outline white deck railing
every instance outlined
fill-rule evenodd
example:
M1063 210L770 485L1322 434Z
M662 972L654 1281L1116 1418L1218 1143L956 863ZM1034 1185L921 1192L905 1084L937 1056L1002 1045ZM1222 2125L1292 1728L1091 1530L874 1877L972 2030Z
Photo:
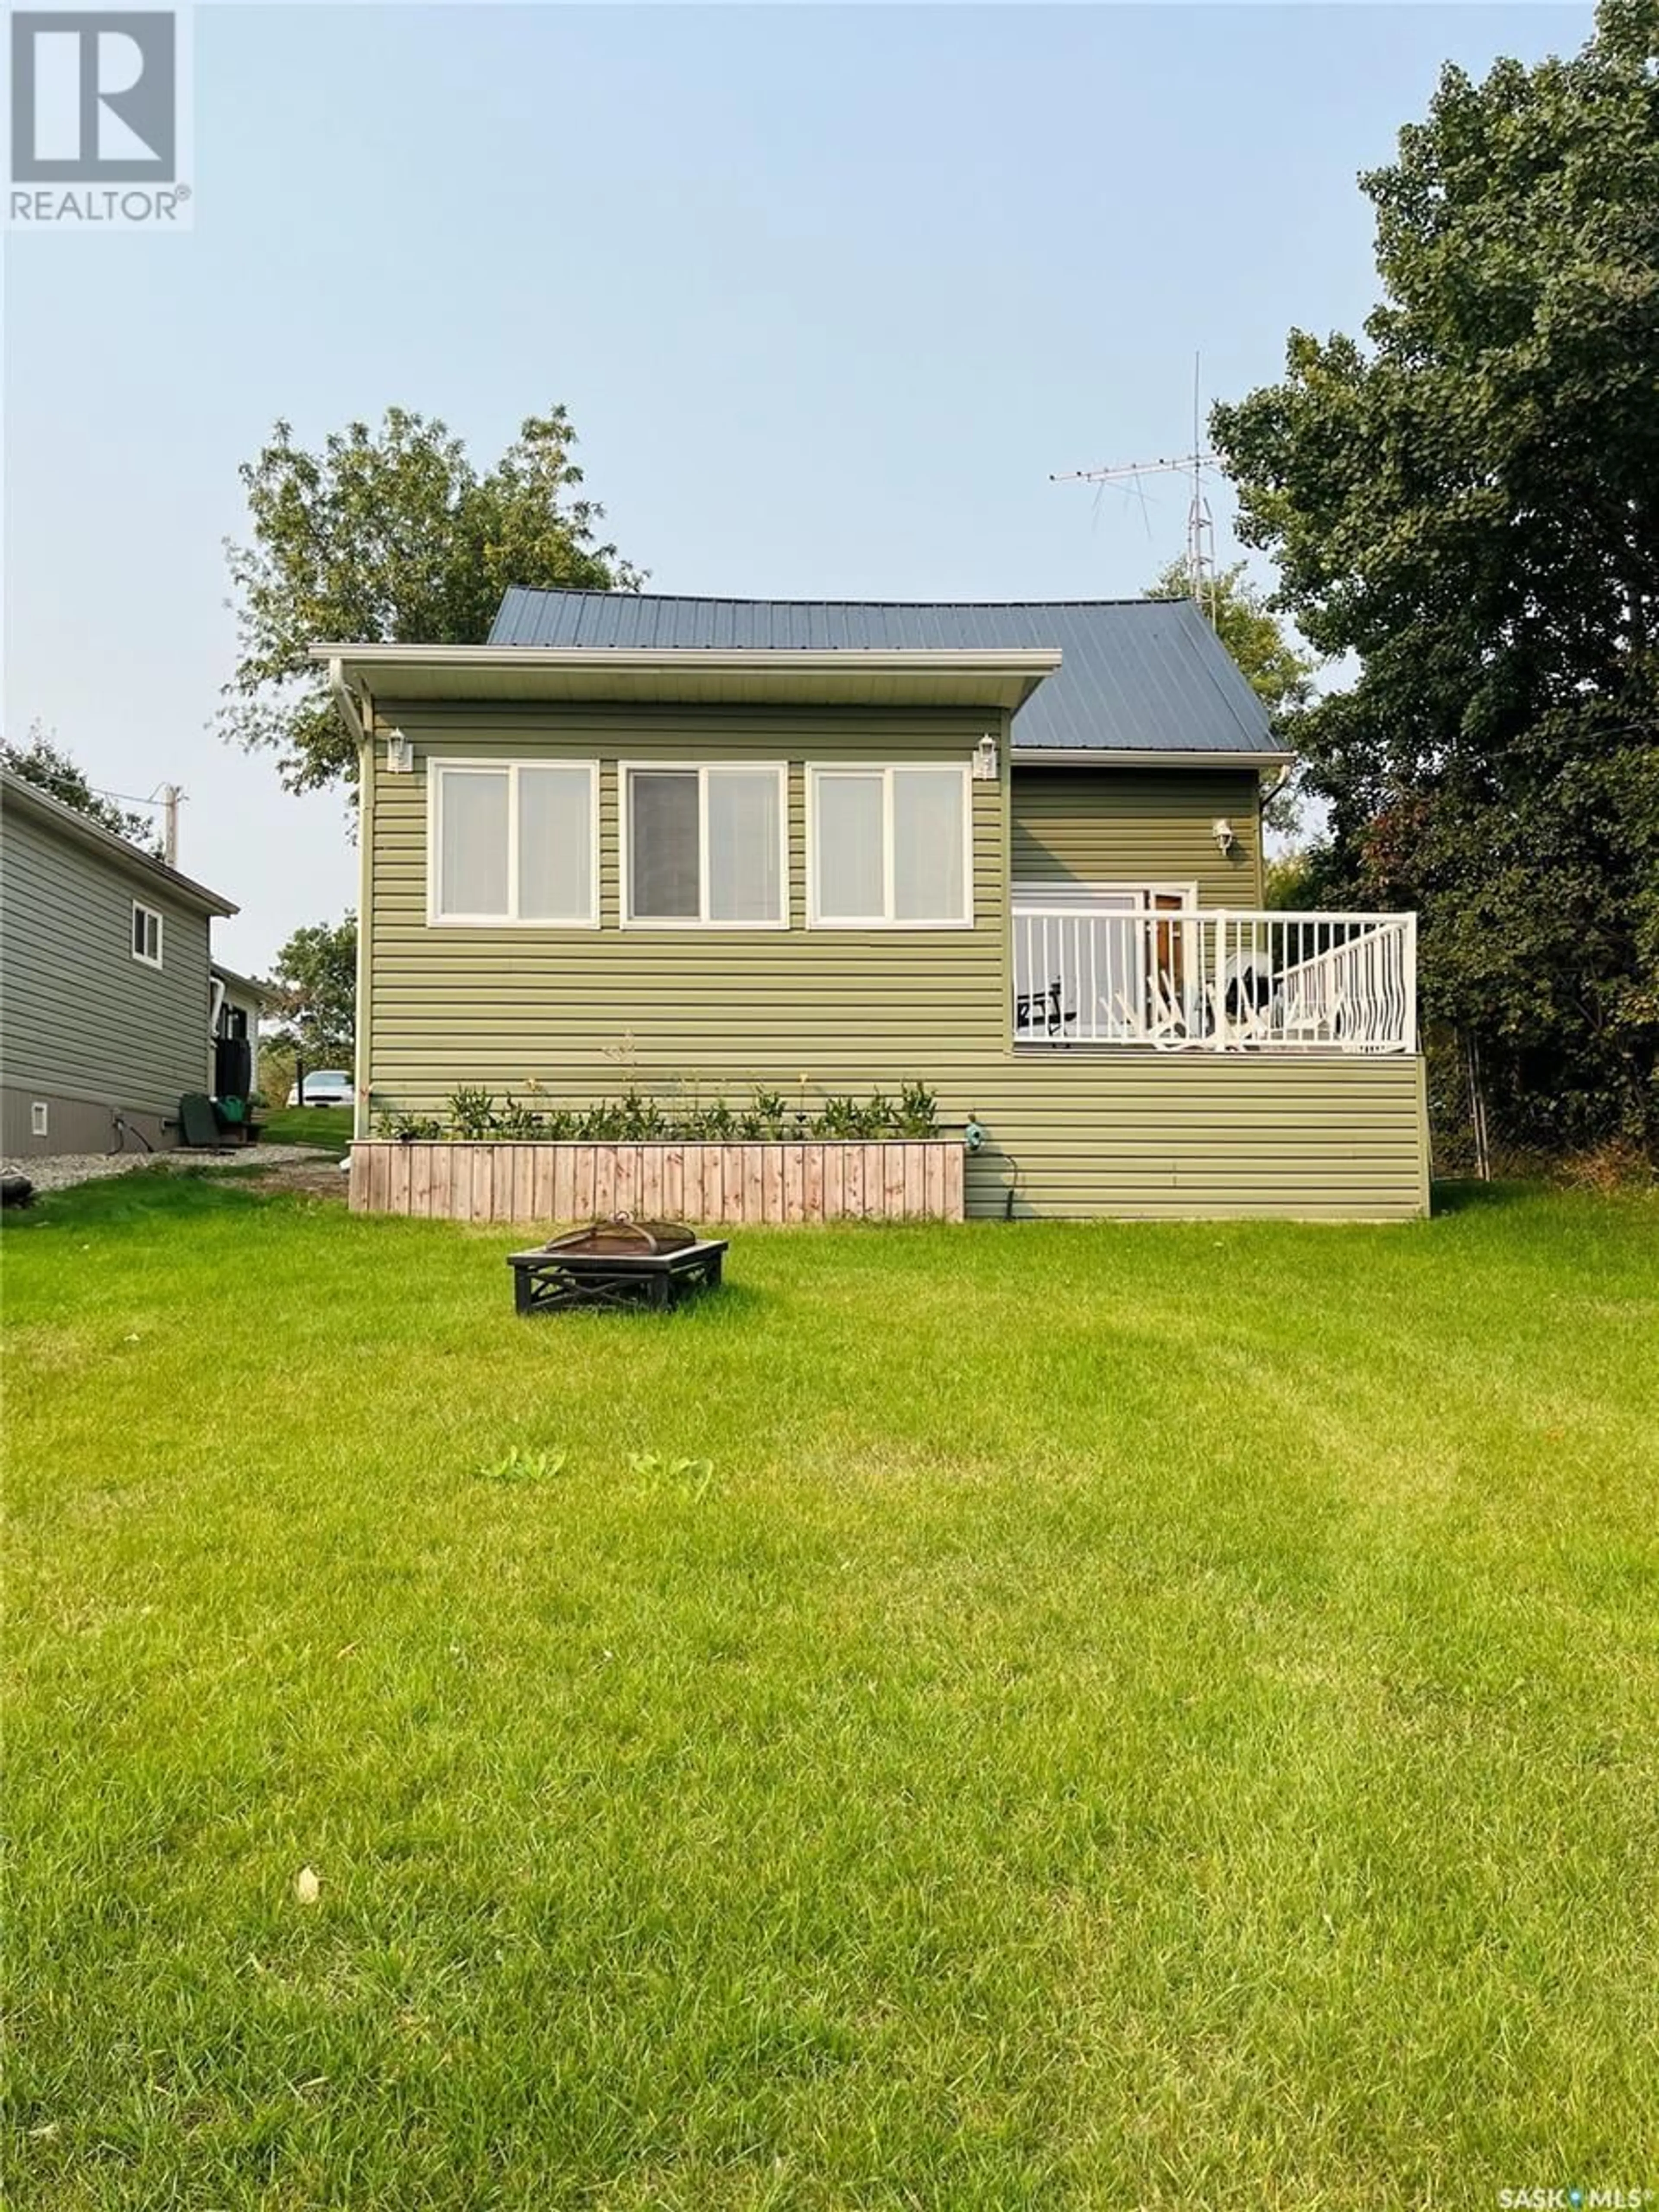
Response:
M1415 915L1307 914L1185 908L1114 912L1037 904L1018 898L1013 914L1015 1042L1035 1045L1127 1045L1188 1050L1310 1050L1368 1054L1413 1052L1417 1048Z

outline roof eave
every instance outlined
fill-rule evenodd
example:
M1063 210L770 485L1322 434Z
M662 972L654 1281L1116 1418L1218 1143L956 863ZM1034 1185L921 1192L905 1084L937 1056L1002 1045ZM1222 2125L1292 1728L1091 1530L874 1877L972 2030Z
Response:
M240 912L236 904L167 865L24 778L7 770L0 778L5 805L31 814L70 840L96 852L148 881L165 887L181 902L213 918L228 919Z
M254 1000L262 1009L276 1003L278 995L272 987L231 969L216 961L210 961L210 974L233 989Z
M467 647L325 643L311 647L311 659L329 666L337 696L357 688L399 702L511 697L543 700L647 699L722 704L796 700L852 704L909 703L1017 710L1061 663L1058 648L956 649Z
M1274 769L1290 765L1297 756L1282 749L1248 747L1224 748L1098 748L1023 747L1017 744L1011 749L1011 760L1015 766L1075 767L1079 766L1165 766L1205 768Z

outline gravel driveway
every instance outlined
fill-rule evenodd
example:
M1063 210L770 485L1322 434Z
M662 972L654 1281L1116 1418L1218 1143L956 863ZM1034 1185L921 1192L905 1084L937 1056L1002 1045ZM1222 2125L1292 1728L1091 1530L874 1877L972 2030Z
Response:
M177 1152L65 1155L0 1161L0 1173L26 1176L38 1194L60 1190L92 1180L147 1168L185 1170L279 1167L300 1164L333 1169L331 1157L310 1146L279 1144L260 1145L216 1152ZM343 1188L347 1178L340 1174L338 1179Z

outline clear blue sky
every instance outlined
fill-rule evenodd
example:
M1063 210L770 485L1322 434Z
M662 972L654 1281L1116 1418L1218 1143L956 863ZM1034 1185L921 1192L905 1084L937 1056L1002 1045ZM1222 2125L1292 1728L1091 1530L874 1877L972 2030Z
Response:
M1134 592L1182 542L1184 495L1171 484L1147 505L1048 484L1049 470L1180 450L1188 434L1194 349L1213 398L1273 378L1291 326L1356 328L1374 298L1368 210L1353 180L1425 107L1441 64L1574 48L1591 28L1589 7L427 8L211 7L195 15L196 228L186 236L15 237L8 240L5 730L16 737L38 716L102 783L125 793L184 782L182 864L242 903L216 941L232 964L258 970L290 929L352 902L356 873L339 799L284 796L270 760L228 752L209 726L234 651L221 543L242 524L236 468L283 414L306 440L394 402L441 414L485 458L552 399L569 406L609 531L659 589L779 595L1082 596Z

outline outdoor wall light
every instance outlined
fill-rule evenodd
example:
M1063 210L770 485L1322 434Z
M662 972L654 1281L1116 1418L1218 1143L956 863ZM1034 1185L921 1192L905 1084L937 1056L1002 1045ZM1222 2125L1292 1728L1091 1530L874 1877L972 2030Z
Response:
M386 766L388 772L399 774L410 772L413 765L413 744L399 728L394 727L386 732Z
M980 739L974 756L973 775L975 781L996 781L999 771L999 761L996 740L991 733L986 732Z
M1237 836L1231 820L1222 817L1212 823L1212 835L1219 853L1224 857L1230 855L1237 848L1238 842Z

